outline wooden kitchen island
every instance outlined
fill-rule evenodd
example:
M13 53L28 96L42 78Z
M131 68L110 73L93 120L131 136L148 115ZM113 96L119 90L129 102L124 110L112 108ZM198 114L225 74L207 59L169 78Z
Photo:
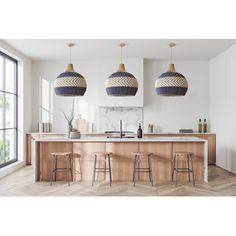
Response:
M35 181L50 181L51 159L51 152L72 152L74 156L80 156L81 176L79 174L75 174L75 180L90 181L92 180L93 167L94 161L93 152L103 152L105 151L113 153L111 161L113 181L132 181L134 157L132 155L133 152L144 151L153 153L152 162L153 177L154 182L171 180L172 164L172 153L186 151L194 153L194 162L195 180L198 182L208 181L208 145L207 140L194 137L173 137L145 137L141 139L133 138L112 138L114 139L94 137L79 139L69 139L62 137L43 138L34 140L33 151L33 162L35 173ZM58 173L57 180L66 180L66 176L65 173ZM148 180L148 174L142 172L139 179L144 181ZM187 181L187 174L179 174L179 179L183 181ZM100 173L97 177L97 180L104 180L104 174ZM75 159L74 164L75 168L79 168L78 159ZM61 167L65 164L62 160L57 163ZM146 165L145 160L141 165ZM103 164L103 162L99 162L99 166ZM180 166L185 164L180 162Z

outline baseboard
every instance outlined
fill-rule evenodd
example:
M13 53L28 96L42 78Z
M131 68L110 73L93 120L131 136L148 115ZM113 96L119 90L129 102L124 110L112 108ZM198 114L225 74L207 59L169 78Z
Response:
M0 178L2 178L8 175L21 168L25 166L26 165L24 161L18 161L16 162L11 164L0 169Z

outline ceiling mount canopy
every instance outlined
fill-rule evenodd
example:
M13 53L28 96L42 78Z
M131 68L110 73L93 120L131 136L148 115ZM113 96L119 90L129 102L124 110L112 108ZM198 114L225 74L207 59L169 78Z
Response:
M121 62L118 68L118 71L112 74L106 79L105 84L106 91L109 96L135 96L137 92L138 88L138 83L134 75L133 75L125 70L125 66L123 63L123 53L122 49L127 45L124 43L120 43L119 45L121 52Z
M54 82L54 88L56 95L63 96L83 96L86 90L87 85L86 82L86 81L82 75L74 71L73 65L71 62L71 48L75 46L75 44L74 43L70 43L67 45L69 48L69 56L70 60L68 61L70 62L67 66L67 67L66 71L62 73L58 76Z
M173 48L177 45L174 43L170 43L169 46L171 50L171 56L170 54L171 62L169 65L167 72L164 73L159 76L155 83L155 89L157 94L163 96L185 96L186 93L188 89L188 83L185 77L181 74L177 72L176 73L175 66L172 61L172 48Z

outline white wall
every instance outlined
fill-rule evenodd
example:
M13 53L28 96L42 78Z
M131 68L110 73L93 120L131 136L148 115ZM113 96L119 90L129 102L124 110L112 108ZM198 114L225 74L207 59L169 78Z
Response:
M73 61L74 67L75 70L83 75L87 82L87 90L84 96L77 99L80 100L79 111L83 110L83 118L85 118L89 121L96 123L97 119L97 110L98 106L143 106L143 59L135 58L124 59L126 70L131 73L137 78L139 85L138 91L135 97L111 97L106 94L105 85L105 81L107 77L118 69L119 61L118 59L97 60L89 60ZM59 61L34 61L33 64L33 97L34 101L33 108L33 130L37 131L38 127L39 115L39 79L42 77L47 80L52 81L61 73L65 71L68 61L57 60ZM53 127L53 131L60 132L66 132L66 125L65 120L60 109L67 111L71 106L72 102L72 98L62 97L56 96L54 93L53 100L54 110Z
M236 45L211 60L210 65L210 115L212 130L217 135L216 144L217 150L216 164L229 171L236 173L236 147L235 143L236 139L235 135L236 133L236 95L235 91L236 85L235 73L236 63Z
M143 65L143 59L126 59L125 62L127 70L134 74L138 80L139 84L139 89L136 97L109 97L106 93L104 86L105 80L111 73L117 70L119 60L114 59L110 60L83 60L74 62L74 66L77 71L86 77L88 88L84 97L77 98L80 102L79 109L79 113L83 114L83 117L95 124L94 132L98 130L98 106L144 106L144 129L146 132L149 122L157 126L156 132L178 132L180 128L190 128L196 130L199 117L208 119L209 101L208 91L209 87L209 62L205 61L179 61L175 63L177 71L184 74L188 80L189 84L189 89L185 97L165 97L157 96L155 92L154 86L156 78L162 73L166 71L168 66L168 62L153 60L145 60ZM68 61L35 61L33 64L33 77L34 81L33 90L34 97L33 116L33 130L37 132L39 117L39 87L39 77L52 81L58 76L58 74L64 71ZM53 99L54 107L54 112L53 131L58 132L66 132L66 122L59 108L61 108L66 111L71 107L72 102L72 98L60 97L54 95Z
M178 132L180 128L189 128L197 131L198 118L204 118L208 119L209 101L209 61L179 61L175 62L176 70L187 78L189 86L186 96L182 97L164 97L156 95L154 85L156 80L160 74L167 71L168 62L155 60L145 60L144 63L144 128L147 129L148 124L151 123L157 126L157 132Z
M25 133L26 133L31 131L32 117L32 68L31 61L26 57L14 49L10 47L4 43L0 39L0 50L18 60L18 135L19 139L18 148L18 159L21 163L16 163L12 165L2 168L0 172L0 177L1 177L7 174L20 167L25 165L25 156L26 150Z

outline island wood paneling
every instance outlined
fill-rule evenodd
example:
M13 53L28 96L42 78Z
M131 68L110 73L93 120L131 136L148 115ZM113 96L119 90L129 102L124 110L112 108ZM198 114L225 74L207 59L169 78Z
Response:
M151 143L140 143L140 151L145 152L152 152L153 154L152 159L152 163L153 179L156 181L160 180L163 181L170 180L171 172L172 168L171 167L172 145L172 143L153 143L149 142ZM146 167L147 165L147 157L143 157L141 163L142 167ZM142 173L141 176L143 180L149 180L149 176L148 173Z
M75 155L79 155L81 156L80 160L80 164L75 158L74 165L75 169L79 171L79 163L81 166L81 176L78 174L75 175L75 179L78 180L82 179L83 180L92 180L94 165L94 157L93 153L96 152L105 152L106 150L106 145L105 143L87 142L89 143L80 142L82 143L77 142L73 144L74 154ZM104 167L104 163L103 159L105 158L98 158L97 165L97 167ZM104 174L100 172L100 173L96 175L96 180L99 180L104 179Z
M190 151L194 153L194 163L195 177L196 181L203 182L204 170L203 166L204 164L204 143L190 142L143 142L86 142L80 142L38 142L39 161L38 165L40 174L38 179L41 181L50 181L51 161L51 152L64 152L68 151L73 152L74 155L80 155L80 160L82 179L80 175L77 174L75 179L80 180L91 181L92 179L94 163L94 159L93 152L99 152L108 151L113 153L111 160L112 172L113 181L132 181L133 177L133 170L134 158L132 154L133 152L142 151L153 152L152 163L153 177L154 181L171 181L172 161L172 152ZM141 173L140 178L141 181L148 181L148 173ZM66 180L66 176L65 173L58 173L57 178L59 180ZM101 173L96 175L96 181L103 180L105 179L105 175ZM183 181L187 180L187 175L179 174L179 180ZM147 164L146 158L142 158L141 165L144 168ZM104 166L104 161L98 160L98 167ZM74 165L77 170L79 169L77 159L75 159ZM65 162L59 161L59 167L65 167ZM108 180L110 176L106 175L106 180ZM180 166L183 166L183 162L180 162Z
M216 161L216 135L214 134L199 134L196 133L192 134L144 134L144 136L160 137L167 136L183 136L198 137L202 139L208 140L208 164L212 165L211 164L215 165ZM32 134L26 134L26 161L27 165L31 165L32 163L32 152L31 154L32 147L32 143L34 139L46 137L62 137L66 135L62 134L57 134L51 133L53 134L47 133L34 133ZM102 137L107 136L107 134L84 134L83 137Z
M49 181L51 177L51 173L52 159L51 153L56 152L73 152L73 143L69 142L40 142L38 148L39 154L39 158L38 162L40 167L38 171L40 181ZM65 157L58 157L58 168L62 168L66 167ZM57 176L57 180L66 180L67 175L66 174L66 173L61 172L60 174L58 171Z
M32 148L33 142L36 138L37 139L48 137L62 137L66 136L64 134L48 133L29 133L27 134L26 135L26 165L32 165L33 160L32 159Z
M139 151L139 143L121 142L117 143L107 143L106 146L106 150L113 153L112 158L112 176L114 181L132 181L133 179L134 155L133 157L132 153L135 152Z
M214 134L197 134L196 137L198 137L202 139L208 140L208 164L211 165L215 165L216 163L216 135Z
M184 143L180 142L182 143L173 143L173 152L192 152L193 154L193 162L195 178L196 181L201 181L203 180L204 172L204 145L201 143ZM186 173L178 173L178 179L182 181L187 181L188 179L188 174ZM187 165L186 158L180 158L180 160L178 164L179 167L185 167L186 169ZM191 167L191 162L190 164L190 169ZM192 175L191 178L192 180Z
M215 165L216 163L216 136L215 134L207 133L203 134L205 133L200 134L196 133L182 134L179 133L175 134L144 134L144 136L151 137L156 137L177 136L181 136L185 137L186 136L193 137L197 137L208 141L208 164L211 165Z

